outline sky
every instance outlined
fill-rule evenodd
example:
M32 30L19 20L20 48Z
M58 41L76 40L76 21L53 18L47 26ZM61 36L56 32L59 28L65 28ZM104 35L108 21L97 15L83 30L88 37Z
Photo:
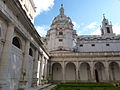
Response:
M58 15L59 15L59 10L61 6L62 3L65 11L65 15L70 17L71 18L74 25L74 30L76 30L78 35L99 35L101 34L100 30L100 26L103 19L103 14L105 14L105 16L108 20L112 22L113 28L113 32L117 34L120 34L120 0L34 0L35 4L37 8L36 7L36 12L34 22L35 27L40 35L40 36L44 37L49 29L53 19Z

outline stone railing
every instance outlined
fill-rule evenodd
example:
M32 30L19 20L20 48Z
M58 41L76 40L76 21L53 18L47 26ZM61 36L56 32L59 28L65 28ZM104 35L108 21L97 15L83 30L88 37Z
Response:
M80 53L76 52L78 53L72 52L68 52L60 51L62 52L58 51L59 52L56 51L49 54L54 57L82 57L80 58L85 57L95 57L93 58L98 57L114 57L112 56L116 57L120 57L120 52L78 52Z

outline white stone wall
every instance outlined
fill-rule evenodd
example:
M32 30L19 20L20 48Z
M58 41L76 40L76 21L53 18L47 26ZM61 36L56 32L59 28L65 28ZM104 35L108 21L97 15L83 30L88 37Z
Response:
M119 45L120 47L120 41L118 40L107 40L105 41L82 41L77 45L79 53L80 52L101 52L114 51L120 51ZM109 44L109 46L105 46L108 44ZM93 43L95 46L92 46ZM79 46L82 45L84 46Z
M21 69L23 56L22 55L22 51L16 47L14 46L12 46L10 53L9 66L9 71L8 76L9 78L10 90L17 90L18 88L18 84L20 79Z
M74 45L73 38L74 40L73 36L73 32L75 31L67 29L61 32L63 32L63 35L59 35L57 34L61 31L55 30L48 31L50 32L50 35L51 36L47 37L48 38L47 43L47 47L49 51L56 50L60 50L60 47L62 47L62 50L72 50L73 48L73 43ZM58 40L60 39L64 40L61 42Z
M29 55L27 66L27 74L28 72L27 80L28 80L26 88L27 87L28 88L29 86L30 88L32 84L33 74L33 60L34 58L30 56Z

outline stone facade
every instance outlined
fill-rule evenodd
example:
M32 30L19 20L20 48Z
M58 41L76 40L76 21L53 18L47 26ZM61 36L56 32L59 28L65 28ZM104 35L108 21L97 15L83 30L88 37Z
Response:
M49 54L46 49L45 50L42 40L41 42L41 38L34 27L31 21L27 15L21 4L19 0L0 0L0 90L17 90L23 88L29 88L33 86L35 87L40 84L41 84L43 80L42 76L46 76L47 74L47 64L49 58ZM26 0L30 2L33 0ZM43 79L46 80L46 77ZM30 7L33 9L35 8Z
M109 82L114 81L112 82L119 81L120 81L120 36L113 33L113 31L111 21L109 24L108 18L107 20L103 14L103 18L102 25L100 28L101 32L101 35L82 35L78 36L73 28L72 20L64 14L64 11L63 4L60 9L60 14L56 17L53 19L50 30L48 30L46 37L44 40L47 47L50 52L50 56L51 56L50 60L50 64L49 73L51 76L51 82Z

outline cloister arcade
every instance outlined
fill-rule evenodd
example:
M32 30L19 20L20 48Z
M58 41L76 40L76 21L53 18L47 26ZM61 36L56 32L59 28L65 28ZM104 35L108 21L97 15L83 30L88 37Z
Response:
M56 82L60 81L63 82L107 82L116 81L120 81L120 77L119 79L120 73L120 67L119 62L115 61L107 62L93 61L95 62L53 62L51 63L52 79L51 81Z

